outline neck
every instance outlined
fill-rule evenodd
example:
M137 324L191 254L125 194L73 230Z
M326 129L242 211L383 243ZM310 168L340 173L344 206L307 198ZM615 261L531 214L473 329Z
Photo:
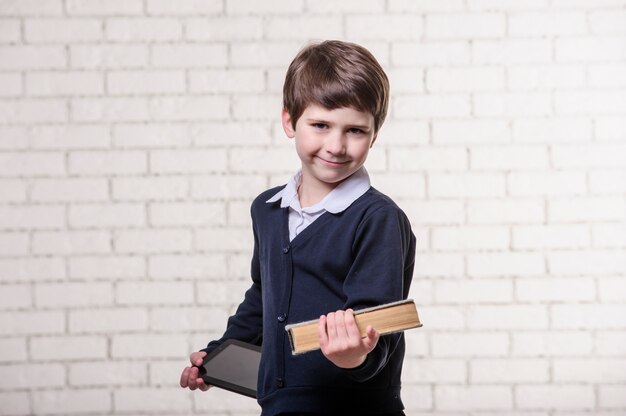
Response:
M318 203L324 199L338 184L328 184L324 183L325 187L320 184L311 183L303 177L302 182L298 188L298 196L301 208L304 208L312 206Z

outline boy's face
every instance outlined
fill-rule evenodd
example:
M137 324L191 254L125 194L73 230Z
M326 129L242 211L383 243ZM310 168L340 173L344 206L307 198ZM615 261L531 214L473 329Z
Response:
M285 109L282 115L283 127L288 137L295 138L296 151L302 163L303 185L314 188L319 191L330 191L358 170L365 163L369 150L377 137L374 131L374 118L372 114L347 107L330 110L318 105L309 105L298 120L294 129L292 125L290 116Z

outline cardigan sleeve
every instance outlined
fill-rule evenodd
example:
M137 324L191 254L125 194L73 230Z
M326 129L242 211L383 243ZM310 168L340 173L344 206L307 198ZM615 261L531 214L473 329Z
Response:
M405 299L408 295L413 272L415 253L415 239L408 220L404 213L394 204L388 204L374 210L365 216L357 229L353 244L353 263L344 282L344 292L347 297L346 307L356 310ZM354 369L346 370L346 374L357 381L366 381L380 372L396 349L401 338L401 333L381 336L374 350L370 352L362 365Z
M227 328L221 339L211 342L201 351L210 352L226 340L229 339L235 339L257 345L261 345L262 341L263 323L263 316L262 293L257 232L253 225L254 239L254 246L253 255L251 263L251 271L252 285L246 292L243 300L238 307L234 315L230 316L227 322Z

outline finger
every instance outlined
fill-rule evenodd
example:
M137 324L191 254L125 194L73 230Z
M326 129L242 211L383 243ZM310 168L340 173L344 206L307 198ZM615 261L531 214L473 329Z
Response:
M347 309L345 316L345 324L348 337L356 339L361 339L361 335L352 309Z
M363 345L365 346L368 352L369 352L374 349L376 345L379 340L380 336L379 332L377 331L370 325L369 327L368 325L366 332L366 336L362 341Z
M202 391L207 391L209 388L209 386L205 384L203 379L202 378L198 378L197 380L196 378L196 384L199 390L200 389Z
M180 386L183 388L187 388L188 386L188 381L190 369L190 367L185 367L185 368L181 374L180 382Z
M318 338L320 343L320 347L324 350L328 344L327 325L326 320L327 322L326 316L322 315L319 320L318 329Z
M335 324L336 328L337 336L341 338L347 338L347 333L345 321L345 312L341 310L340 310L335 313Z
M336 318L335 313L330 312L326 317L326 328L329 340L330 341L331 341L337 337Z

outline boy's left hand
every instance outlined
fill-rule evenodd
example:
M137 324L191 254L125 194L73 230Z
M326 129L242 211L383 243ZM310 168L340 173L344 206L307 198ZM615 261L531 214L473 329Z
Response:
M322 352L332 363L341 368L354 368L359 366L365 361L367 354L374 349L381 335L372 327L368 325L366 337L362 338L354 318L353 310L349 309L345 311L340 310L320 317L318 329L318 336Z

